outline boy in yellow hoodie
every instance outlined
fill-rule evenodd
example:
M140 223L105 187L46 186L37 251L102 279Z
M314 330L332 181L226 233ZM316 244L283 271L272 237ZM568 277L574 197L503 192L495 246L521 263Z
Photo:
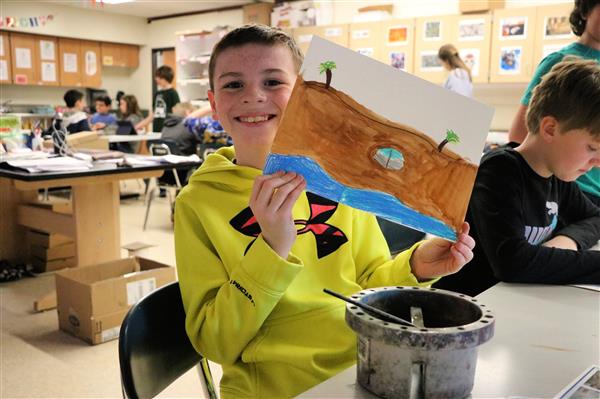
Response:
M195 348L209 359L222 365L221 396L225 398L260 398L293 397L350 366L356 361L356 337L344 322L345 303L321 292L324 287L348 295L365 288L389 285L430 285L436 278L456 272L472 258L473 241L465 224L456 244L437 238L419 243L391 260L388 247L373 215L334 202L304 191L305 183L302 177L293 173L262 174L262 170L302 62L302 54L291 38L281 31L266 26L248 25L229 32L214 48L209 67L210 90L209 97L214 117L233 138L234 147L223 148L209 156L178 196L175 215L175 238L178 275L187 316L186 329Z

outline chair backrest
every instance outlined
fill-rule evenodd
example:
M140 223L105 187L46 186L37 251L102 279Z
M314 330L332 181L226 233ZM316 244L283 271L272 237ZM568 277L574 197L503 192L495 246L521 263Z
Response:
M119 339L119 356L123 393L126 398L149 398L154 397L191 368L204 360L191 344L185 330L185 312L183 306L178 281L158 289L143 298L130 309L121 327ZM206 370L202 370L205 378L203 390L210 392L209 397L214 397L214 385L206 364Z

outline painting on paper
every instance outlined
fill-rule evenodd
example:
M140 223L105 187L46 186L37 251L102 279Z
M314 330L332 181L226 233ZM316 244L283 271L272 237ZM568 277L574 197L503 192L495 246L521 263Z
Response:
M281 122L264 170L267 174L280 170L293 171L303 175L307 182L306 190L316 195L366 211L395 222L454 241L464 219L493 112L492 108L321 38L315 36L310 46Z

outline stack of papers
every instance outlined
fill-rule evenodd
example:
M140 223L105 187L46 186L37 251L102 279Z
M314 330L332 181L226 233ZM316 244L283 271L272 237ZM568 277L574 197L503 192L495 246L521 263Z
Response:
M31 173L42 172L58 172L81 171L85 171L92 168L92 163L84 160L77 159L70 157L53 157L55 158L37 159L32 159L10 160L6 162L13 167L23 169Z
M126 163L132 166L140 166L155 165L163 163L174 164L189 162L200 162L200 158L195 154L189 156L171 155L157 156L132 156L130 155L126 156Z

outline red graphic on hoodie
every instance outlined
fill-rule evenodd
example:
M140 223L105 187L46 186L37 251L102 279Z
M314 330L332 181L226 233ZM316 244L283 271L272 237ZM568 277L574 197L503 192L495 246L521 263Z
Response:
M297 233L302 234L312 232L316 238L317 254L319 259L328 255L335 251L348 240L345 234L338 228L325 222L336 212L338 204L335 202L316 195L311 193L306 193L310 208L310 215L308 220L294 219L295 224L301 226ZM245 236L258 237L261 231L260 227L250 208L248 206L230 220L230 225ZM253 240L246 248L245 253L246 253L255 240Z

